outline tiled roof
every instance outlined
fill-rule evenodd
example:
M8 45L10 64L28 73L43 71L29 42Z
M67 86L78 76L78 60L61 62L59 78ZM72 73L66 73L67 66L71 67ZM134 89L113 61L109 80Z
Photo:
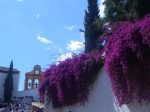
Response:
M0 66L0 73L8 73L9 72L9 68ZM15 69L13 69L13 73L15 74L19 74L21 72L19 70Z

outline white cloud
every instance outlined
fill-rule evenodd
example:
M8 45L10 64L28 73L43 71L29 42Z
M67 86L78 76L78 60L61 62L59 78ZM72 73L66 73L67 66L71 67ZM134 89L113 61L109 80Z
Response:
M46 50L51 50L53 48L51 47L47 47Z
M48 44L52 44L52 41L48 39L45 37L38 35L37 36L37 40L41 42L41 43Z
M56 62L60 63L58 62L63 61L67 59L68 58L72 58L72 53L70 52L66 52L68 53L62 54L56 59Z
M61 53L63 53L63 49L62 48L58 48L58 52Z
M34 16L37 18L41 17L40 16L40 14L38 13Z
M80 32L80 37L84 42L84 32Z
M84 46L83 42L77 41L70 41L70 42L67 47L67 51L68 50L72 52L76 51L81 50L85 47Z
M19 2L23 2L23 0L16 0Z
M71 31L77 27L73 25L69 26L64 26L64 28L70 31Z
M104 17L105 16L104 13L105 5L103 5L103 2L106 0L100 0L100 6L99 4L100 13L100 17Z
M46 50L54 50L59 49L54 43L51 43L49 47L46 48ZM59 51L60 50L58 50L58 51Z
M59 64L59 62L66 60L68 58L73 58L71 57L75 54L78 54L82 52L84 48L84 46L83 42L79 41L72 41L74 40L70 41L66 48L67 49L63 49L59 47L56 48L59 53L59 55L57 56L58 57L52 60L57 64ZM51 50L53 48L51 47L47 48L47 49Z

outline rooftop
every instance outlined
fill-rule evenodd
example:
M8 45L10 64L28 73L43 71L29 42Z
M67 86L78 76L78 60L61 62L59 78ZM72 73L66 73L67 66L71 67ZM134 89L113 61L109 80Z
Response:
M9 72L9 68L8 67L4 67L0 66L0 73L8 73ZM21 72L17 69L13 69L13 73L16 74L20 73Z

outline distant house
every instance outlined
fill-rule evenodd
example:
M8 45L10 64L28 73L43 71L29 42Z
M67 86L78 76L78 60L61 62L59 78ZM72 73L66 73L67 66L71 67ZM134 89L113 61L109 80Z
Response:
M3 99L4 93L4 88L5 78L7 77L9 70L9 68L0 66L0 98ZM13 85L14 89L13 90L13 94L14 94L18 91L19 83L20 71L16 69L13 69Z
M25 89L22 91L18 91L19 87L20 73L21 72L17 69L13 69L13 87L14 87L12 95L13 96L17 97L32 96L36 99L39 99L38 87L42 80L43 74L44 74L41 69L41 66L39 65L35 65L32 71L26 73L25 76L25 84L24 82L25 86L24 84ZM8 74L9 70L9 68L0 66L0 98L3 99L4 93L4 87L5 79Z

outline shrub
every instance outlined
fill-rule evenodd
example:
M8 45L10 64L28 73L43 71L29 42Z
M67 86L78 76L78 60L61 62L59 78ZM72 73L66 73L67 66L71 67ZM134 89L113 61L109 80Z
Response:
M146 16L144 19L136 21L135 23L131 23L127 22L123 23L116 29L110 37L110 38L105 48L106 53L105 62L105 66L108 73L109 78L111 81L112 88L117 100L119 105L131 103L133 100L137 100L140 103L144 102L142 101L149 102L150 100L150 16Z
M102 62L100 59L100 53L96 53L85 53L78 56L73 56L73 58L69 58L62 62L61 62L57 65L51 65L50 68L45 71L45 77L41 85L40 86L39 91L42 98L44 97L45 90L47 90L48 95L52 102L54 108L59 107L72 105L76 103L83 103L88 100L87 99L89 92L89 88L91 87L97 76L98 72L102 66Z

